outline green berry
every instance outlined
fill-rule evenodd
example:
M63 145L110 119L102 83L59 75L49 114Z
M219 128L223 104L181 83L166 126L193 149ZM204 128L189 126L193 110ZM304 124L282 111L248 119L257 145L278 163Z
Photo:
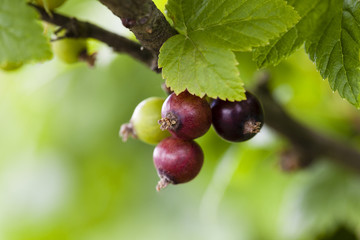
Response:
M170 136L170 133L167 131L163 131L159 128L158 121L161 117L161 110L164 100L163 98L155 97L151 97L146 99L139 103L135 109L131 118L130 122L122 125L120 130L120 134L123 139L123 141L127 141L128 136L139 139L144 142L150 144L157 144L162 140Z
M86 39L85 39L64 38L64 39L57 40L52 43L54 53L55 53L57 57L66 63L70 64L73 63L77 62L80 60L81 54L85 53L86 55L87 48L87 44Z

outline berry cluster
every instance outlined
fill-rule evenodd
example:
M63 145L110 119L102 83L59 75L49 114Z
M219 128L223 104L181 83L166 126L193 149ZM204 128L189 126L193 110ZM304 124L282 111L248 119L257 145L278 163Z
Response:
M157 144L153 153L153 158L154 164L160 179L156 188L158 191L170 184L176 184L188 182L197 176L201 169L203 163L204 155L202 149L194 140L207 132L212 124L219 135L226 140L236 142L240 142L250 139L258 133L263 125L264 120L263 111L260 103L256 97L248 92L246 94L247 100L236 102L224 101L219 99L213 100L210 105L205 99L195 96L186 91L178 95L171 93L166 100L154 97L146 99L137 106L131 118L130 122L121 126L120 134L125 142L129 135L150 144Z
M162 118L158 121L162 130L167 130L171 133L172 137L162 140L155 148L153 156L154 163L158 173L160 180L157 186L158 191L166 186L170 183L175 184L188 182L197 176L202 166L204 157L202 149L193 139L197 138L205 134L211 126L212 118L211 110L207 101L203 98L192 95L186 91L177 95L174 93L170 94L162 106L161 113Z

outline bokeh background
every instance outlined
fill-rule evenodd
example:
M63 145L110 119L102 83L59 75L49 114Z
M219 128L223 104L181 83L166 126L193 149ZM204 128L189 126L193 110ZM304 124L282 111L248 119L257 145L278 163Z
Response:
M279 166L280 153L289 148L288 143L266 126L255 138L245 143L231 144L220 139L212 129L197 141L202 146L205 156L204 166L198 177L190 183L169 187L159 193L154 190L158 177L152 163L152 152L154 147L132 139L124 144L118 136L120 125L130 119L133 110L140 101L151 96L167 97L160 87L163 82L161 76L127 56L115 54L102 43L92 42L92 47L98 51L98 60L95 68L90 68L84 63L67 65L55 58L48 62L27 65L12 73L0 71L0 240L107 240L119 239L228 240L306 240L317 239L321 236L329 236L341 226L356 234L360 233L360 178L358 173L321 159L307 169L291 173L283 172ZM301 49L280 65L269 70L272 76L271 88L274 95L294 117L330 136L348 142L356 147L360 147L360 112L331 91L327 81L322 80L312 63ZM59 11L97 24L109 30L132 37L117 18L95 0L69 0ZM249 53L237 53L241 75L249 89L255 84L254 75L256 68ZM165 1L155 1L163 10Z

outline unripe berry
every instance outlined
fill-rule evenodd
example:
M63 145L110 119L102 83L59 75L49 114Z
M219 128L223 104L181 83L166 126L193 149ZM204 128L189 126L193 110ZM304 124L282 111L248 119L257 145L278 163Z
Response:
M95 65L94 64L95 59L95 55L88 55L87 50L87 43L86 39L68 38L63 38L65 39L60 39L53 42L52 43L53 50L56 55L60 59L64 62L70 64L77 62L81 60L86 62L91 66Z
M197 176L201 169L203 162L204 157L203 152L201 148L197 143L192 140L185 140L178 138L173 137L169 137L161 141L155 148L153 154L153 158L154 164L157 170L160 180L156 188L158 191L165 187L169 184L178 184L187 182L191 180Z
M239 142L248 140L255 136L260 130L263 125L264 121L264 116L262 107L259 101L255 96L248 92L246 94L247 99L239 102L238 101L232 102L228 101L224 101L219 99L214 100L211 105L212 115L212 119L213 125L217 133L223 138L229 141Z
M194 139L199 137L203 135L207 132L211 125L211 110L209 105L205 99L193 95L186 91L177 95L173 93L166 99L162 107L161 113L162 119L158 120L162 130L169 130L173 136L184 139Z
M144 142L150 144L156 144L165 138L170 136L170 132L160 130L157 122L161 115L161 109L164 99L157 97L151 97L144 100L137 105L134 111L129 123L121 125L120 134L125 142L129 136L139 139Z

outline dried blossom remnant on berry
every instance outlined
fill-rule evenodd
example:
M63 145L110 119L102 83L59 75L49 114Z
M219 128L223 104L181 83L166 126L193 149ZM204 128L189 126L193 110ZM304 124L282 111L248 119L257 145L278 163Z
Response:
M261 122L257 122L253 120L247 120L249 121L245 122L244 127L244 134L255 134L259 132L260 132L261 126Z
M134 130L133 124L131 123L125 123L127 124L122 124L120 130L119 134L123 141L124 142L126 142L129 137L130 136L134 138L137 138L136 134Z
M158 122L160 125L160 129L164 131L165 130L169 129L173 130L177 128L178 123L178 119L174 113L170 112L168 113L167 113L165 118L161 118Z
M158 192L162 189L166 188L169 184L174 184L174 182L169 179L169 178L164 175L160 175L160 179L156 187L156 189Z

